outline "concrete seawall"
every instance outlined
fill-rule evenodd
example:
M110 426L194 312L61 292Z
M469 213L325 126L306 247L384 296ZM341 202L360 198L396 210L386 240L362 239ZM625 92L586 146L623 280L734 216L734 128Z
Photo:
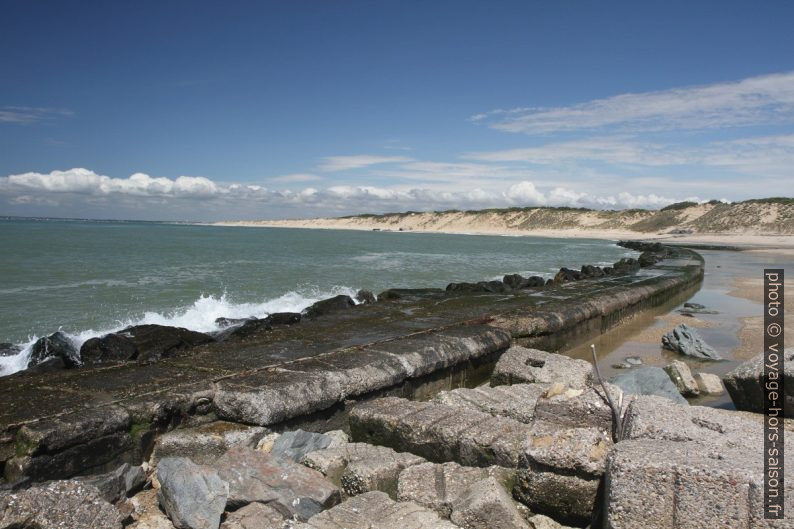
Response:
M288 326L258 332L240 341L209 344L190 350L188 354L149 365L129 363L48 373L20 373L0 380L0 465L7 481L55 479L110 469L121 462L139 463L147 457L156 436L171 429L220 419L278 429L298 421L310 421L319 414L352 407L358 401L395 391L412 398L454 385L477 381L460 375L467 367L480 368L514 343L555 351L604 331L640 311L695 290L703 276L703 259L692 250L673 248L669 258L633 274L585 280L507 293L451 293L440 290L394 291L387 299Z

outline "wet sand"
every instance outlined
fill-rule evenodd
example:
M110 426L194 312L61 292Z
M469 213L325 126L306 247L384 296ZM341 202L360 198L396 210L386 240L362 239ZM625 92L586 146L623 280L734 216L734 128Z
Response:
M644 313L598 337L594 342L597 348L600 368L606 378L625 371L611 367L629 356L639 356L646 365L662 367L674 359L684 360L694 372L707 372L722 376L740 363L761 353L763 348L762 322L763 268L784 268L788 279L785 295L786 326L788 330L785 342L787 346L794 346L794 260L784 253L772 252L698 250L705 259L705 275L702 288L687 301L703 304L718 314L697 314L693 317L684 316L678 312L683 306L683 301ZM719 362L697 361L661 348L661 336L680 323L685 323L697 329L700 335L727 360ZM689 400L694 404L733 408L729 397L726 393L719 397L702 397ZM565 352L570 356L591 360L589 342Z

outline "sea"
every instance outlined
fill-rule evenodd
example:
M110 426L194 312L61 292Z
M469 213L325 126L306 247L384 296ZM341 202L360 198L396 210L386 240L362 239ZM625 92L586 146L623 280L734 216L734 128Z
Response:
M354 296L360 288L377 293L389 288L444 287L451 282L491 280L509 273L550 277L563 266L578 267L584 264L606 265L636 253L604 240L402 232L230 227L152 222L0 218L0 341L22 346L21 353L0 357L0 377L25 368L30 347L38 338L61 330L79 347L87 339L138 324L172 325L208 333L219 329L216 318L263 317L273 312L299 311L320 300L339 294Z

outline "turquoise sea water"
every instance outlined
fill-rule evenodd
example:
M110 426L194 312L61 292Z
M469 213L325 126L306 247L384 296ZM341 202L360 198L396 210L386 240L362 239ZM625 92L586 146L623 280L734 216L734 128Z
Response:
M317 300L340 293L353 294L362 287L377 292L393 287L445 287L448 282L493 279L508 273L550 276L562 266L578 267L584 264L607 264L632 253L608 241L412 233L201 226L158 223L0 219L0 341L24 344L61 328L79 344L87 338L135 323L156 323L181 326L205 332L217 329L213 320L219 317L261 317L271 312L300 310Z

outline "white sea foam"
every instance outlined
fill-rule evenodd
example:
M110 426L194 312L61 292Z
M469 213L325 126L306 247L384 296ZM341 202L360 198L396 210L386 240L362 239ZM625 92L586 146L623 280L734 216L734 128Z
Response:
M203 295L191 305L167 313L147 312L141 317L118 322L111 328L95 330L89 329L74 333L65 333L78 349L88 339L114 332L133 325L154 324L186 328L195 331L208 333L221 329L215 320L222 317L231 318L265 317L269 314L279 312L300 312L317 301L342 294L354 298L357 291L349 287L339 286L327 291L310 288L303 288L260 303L235 303L223 295L219 297ZM6 376L25 369L29 361L33 344L38 340L40 336L32 336L27 342L18 344L22 349L17 355L0 357L0 376Z

